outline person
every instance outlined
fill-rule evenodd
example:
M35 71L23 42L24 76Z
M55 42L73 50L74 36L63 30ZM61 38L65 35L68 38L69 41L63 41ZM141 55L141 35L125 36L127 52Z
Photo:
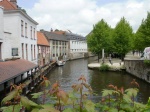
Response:
M111 55L111 53L109 56L109 61L112 66Z

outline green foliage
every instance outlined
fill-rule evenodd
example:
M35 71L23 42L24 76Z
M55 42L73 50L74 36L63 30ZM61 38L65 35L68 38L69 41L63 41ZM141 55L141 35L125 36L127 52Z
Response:
M85 108L87 112L95 112L95 105L92 101L88 100L87 99L84 103Z
M111 39L110 35L111 37L111 33L112 31L109 25L102 19L102 20L97 23L93 28L92 32L87 36L87 42L89 50L93 53L97 54L101 53L102 49L105 49L105 52L109 52L111 48L111 42L113 42L109 39Z
M40 106L27 98L28 97L21 96L21 103L24 107L28 109L28 110L32 108L38 107Z
M150 65L150 60L144 60L144 64L149 67Z
M109 65L105 64L102 64L99 69L101 71L108 71L110 69Z
M62 112L76 112L75 109L71 108L67 108Z
M133 97L131 96L136 97L139 90L136 88L128 88L130 89L126 89L125 91L129 97Z
M44 92L40 92L31 94L32 96L32 98L36 98L40 97L43 93Z
M135 48L136 49L140 51L143 51L146 46L147 48L150 44L150 12L147 13L147 18L145 20L143 19L141 24L138 29L135 36L135 40L134 44Z
M18 91L16 90L12 91L2 100L2 102L3 104L7 102L8 101L12 100L18 93Z
M121 19L116 26L114 30L113 43L114 51L121 55L122 59L124 58L125 54L129 52L131 49L131 41L133 37L132 28L129 23L128 23L124 17L122 18Z
M136 102L135 99L136 98L139 91L138 88L129 88L125 90L124 89L123 87L119 88L117 86L111 85L113 84L108 85L109 89L103 89L102 94L102 99L99 103L95 103L90 100L87 99L87 96L93 94L92 88L86 83L86 79L83 75L78 79L79 83L72 85L72 89L73 89L71 92L67 93L61 89L59 83L57 82L53 84L50 90L45 90L44 88L44 91L32 94L33 98L37 98L40 96L45 96L41 98L45 100L46 96L50 96L51 100L55 100L53 104L47 104L43 103L41 106L41 104L37 104L30 100L26 97L21 95L19 91L21 86L13 86L16 88L15 91L13 91L6 97L2 100L2 104L6 104L9 106L5 106L0 109L4 112L23 112L21 111L20 111L23 107L31 112L149 112L150 110L150 97L147 104L145 105L141 103ZM130 83L134 86L139 87L138 83L133 79L134 80ZM42 86L46 86L44 82ZM53 96L56 99L52 99ZM46 77L45 80L47 80Z
M0 108L4 111L2 112L12 112L12 110L15 110L13 112L20 112L21 107L22 109L21 105L17 104L19 105L12 105L5 107Z

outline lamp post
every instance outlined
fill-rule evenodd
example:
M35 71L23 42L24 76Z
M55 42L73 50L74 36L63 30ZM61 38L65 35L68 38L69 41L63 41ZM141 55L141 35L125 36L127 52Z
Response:
M104 49L102 49L102 60L104 64Z

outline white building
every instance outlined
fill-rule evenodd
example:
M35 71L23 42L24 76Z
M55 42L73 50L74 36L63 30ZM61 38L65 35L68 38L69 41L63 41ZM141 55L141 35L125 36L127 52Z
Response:
M14 57L16 57L30 61L36 64L37 64L37 35L36 26L39 24L31 18L25 11L17 7L17 1L15 0L9 0L11 1L6 0L2 0L0 3L0 6L5 7L2 9L1 7L0 12L0 30L3 30L3 31L0 32L0 37L1 36L4 38L2 39L1 40L0 47L2 51L1 54L1 59L4 60L10 59ZM3 32L2 35L1 33L2 32Z
M66 32L65 35L66 35L69 42L69 49L70 59L74 59L87 57L88 56L88 52L86 38L80 35L75 34Z

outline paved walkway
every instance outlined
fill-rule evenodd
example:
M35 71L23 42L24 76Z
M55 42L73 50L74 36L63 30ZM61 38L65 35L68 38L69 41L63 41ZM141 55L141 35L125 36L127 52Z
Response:
M112 65L109 61L109 59L105 59L105 64L109 65L111 69L112 68L119 69L123 67L124 63L124 61L123 63L120 59L116 58L112 58ZM125 57L124 59L129 59L136 60L142 58L137 54L133 55L132 53L128 53ZM99 64L98 61L95 61L89 64L88 65L89 68L99 68L102 64L102 60L101 58Z
M125 64L119 59L113 58L112 61L112 65L107 58L106 60L105 58L105 64L109 65L111 68L119 68L123 65ZM102 65L102 61L101 58L99 63L95 61L95 62L88 64L88 67L91 68L98 68Z

